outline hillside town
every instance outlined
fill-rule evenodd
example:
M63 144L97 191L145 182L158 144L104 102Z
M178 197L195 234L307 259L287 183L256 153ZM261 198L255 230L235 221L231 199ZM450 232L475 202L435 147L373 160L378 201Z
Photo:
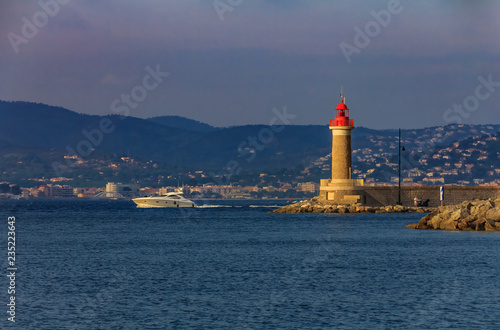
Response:
M413 186L442 185L454 185L467 186L471 185L492 186L500 184L500 170L498 163L500 152L487 147L492 143L498 143L499 139L497 135L478 135L466 140L454 142L444 147L438 145L443 141L442 134L428 139L426 143L402 155L401 180L402 184ZM352 173L354 178L364 179L366 185L373 186L398 185L398 159L396 153L398 140L385 141L379 136L369 138L374 147L368 148L353 149L352 154L354 166ZM305 173L315 168L320 168L326 173L330 170L331 154L313 161L306 169ZM414 141L402 140L402 144L415 144ZM389 150L381 145L389 145Z
M71 168L71 175L59 176L53 171L44 171L39 174L35 170L23 171L23 167L30 169L41 167L40 163L33 162L34 157L14 158L11 164L5 162L3 171L4 181L0 183L0 198L128 198L136 196L159 195L177 190L182 186L184 193L194 198L222 198L226 199L265 198L308 198L318 195L320 180L331 176L331 153L316 159L305 160L302 165L294 168L261 170L233 173L228 169L214 170L176 168L161 162L120 155L109 155L97 157L83 158L77 155L65 155L64 160ZM498 186L500 182L500 168L497 163L500 158L499 137L494 126L484 126L480 129L461 125L447 127L436 127L423 130L407 130L401 141L407 150L401 154L401 178L398 174L398 137L393 134L378 133L366 136L365 143L352 150L352 179L364 179L364 186L397 186L400 179L403 186ZM465 138L460 138L460 134L465 134ZM47 173L53 173L47 178Z
M330 171L331 153L311 162L299 171L288 170L283 172L269 171L252 175L236 176L229 178L206 171L200 170L160 175L156 177L156 188L138 181L131 183L109 182L103 187L85 187L71 185L73 179L65 177L41 178L28 178L27 181L32 182L31 187L20 187L16 183L4 182L0 183L0 198L129 198L139 196L153 196L181 190L192 198L229 199L275 198L306 198L314 196L319 192L319 179L328 177ZM478 136L465 141L455 142L448 146L428 152L423 148L412 151L411 157L403 158L401 184L405 186L458 185L494 186L500 184L500 168L495 165L500 157L499 151L494 155L483 148L488 142L497 141L498 136ZM394 154L382 148L361 148L352 151L356 166L353 170L353 177L364 179L366 186L386 186L397 185L399 178L397 174L398 161ZM108 172L118 172L134 164L146 170L160 169L161 165L152 161L142 162L130 157L122 157L118 160L84 160L75 156L72 160L81 168L92 168L102 175ZM389 141L390 148L397 148L397 142ZM177 185L161 185L161 183L177 181ZM375 136L371 142L376 146L380 141Z

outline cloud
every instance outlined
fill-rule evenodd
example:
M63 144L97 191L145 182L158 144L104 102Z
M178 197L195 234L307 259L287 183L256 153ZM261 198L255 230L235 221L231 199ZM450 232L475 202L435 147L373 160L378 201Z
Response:
M19 54L14 53L5 35L0 40L0 85L0 98L43 102L63 106L76 111L107 114L111 101L137 83L144 76L144 66L159 64L173 75L160 88L151 93L134 115L141 117L166 114L184 115L219 126L252 123L265 123L272 108L286 105L296 111L303 124L322 123L329 119L331 108L337 104L338 89L343 85L349 102L357 116L357 123L372 127L419 126L442 124L441 113L455 102L461 102L475 86L477 76L491 74L500 80L500 65L497 60L500 44L497 34L500 29L500 1L460 1L446 2L401 0L402 12L392 17L390 22L348 65L339 47L340 42L353 43L356 25L362 29L374 18L371 13L386 9L388 1L298 1L244 0L220 21L211 1L117 1L70 1L28 44L21 46ZM23 15L29 18L40 8L34 1L4 2L0 14L0 31L21 33ZM488 113L491 121L500 122L499 116L488 111L500 97L499 90L470 120L486 120L483 114Z

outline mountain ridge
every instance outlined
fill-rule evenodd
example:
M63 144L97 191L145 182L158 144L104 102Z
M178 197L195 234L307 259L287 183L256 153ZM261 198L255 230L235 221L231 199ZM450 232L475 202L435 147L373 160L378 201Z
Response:
M146 120L169 127L181 128L189 131L206 133L207 132L211 132L220 129L202 122L184 117L171 115L166 116L159 116L148 118Z
M325 172L321 175L328 177L328 162L325 157L331 152L331 134L327 125L288 125L279 131L272 131L273 127L265 125L249 125L218 128L193 120L176 116L163 116L146 119L113 115L102 116L81 114L59 107L54 107L39 103L0 101L0 150L22 148L61 151L68 155L84 151L89 154L98 153L118 154L178 166L223 172L235 164L238 171L257 171L301 167L308 168L321 167ZM352 140L354 176L365 177L370 170L379 166L393 173L394 159L397 155L397 129L377 130L358 126L353 132ZM500 125L451 125L402 130L402 143L409 152L417 154L420 158L437 150L447 148L457 141L462 141L477 136L490 136L499 133ZM103 122L114 129L99 132ZM175 118L173 123L168 122L168 118ZM413 167L420 167L418 163L412 163ZM175 120L182 127L175 127ZM79 154L84 158L90 155ZM429 163L437 163L431 159Z

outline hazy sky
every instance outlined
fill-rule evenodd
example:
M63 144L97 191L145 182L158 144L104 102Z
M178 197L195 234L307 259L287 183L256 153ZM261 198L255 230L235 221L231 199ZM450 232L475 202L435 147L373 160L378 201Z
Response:
M103 115L127 109L132 116L145 118L162 115L180 115L218 126L268 123L275 116L271 109L287 107L288 112L296 115L291 124L327 124L338 102L341 85L356 125L374 128L413 128L459 122L470 124L500 122L500 1L357 1L307 0L160 0L156 1L78 0L0 1L0 99L40 102L64 107L77 112Z

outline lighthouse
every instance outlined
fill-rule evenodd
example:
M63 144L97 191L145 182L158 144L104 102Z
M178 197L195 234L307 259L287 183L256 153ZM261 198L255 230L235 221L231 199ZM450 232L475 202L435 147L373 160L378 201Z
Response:
M349 109L345 102L345 98L341 89L340 102L336 108L334 119L330 120L329 128L332 133L332 150L331 179L322 179L320 185L320 198L342 204L349 204L364 203L365 198L363 185L364 186L363 180L357 179L352 179L352 162L351 133L354 128L354 120L350 118Z
M349 118L349 110L345 103L345 98L341 91L340 102L335 110L335 118L330 120L330 129L332 132L332 174L331 178L334 180L344 180L351 179L352 166L351 145L351 132L354 127L354 120Z

